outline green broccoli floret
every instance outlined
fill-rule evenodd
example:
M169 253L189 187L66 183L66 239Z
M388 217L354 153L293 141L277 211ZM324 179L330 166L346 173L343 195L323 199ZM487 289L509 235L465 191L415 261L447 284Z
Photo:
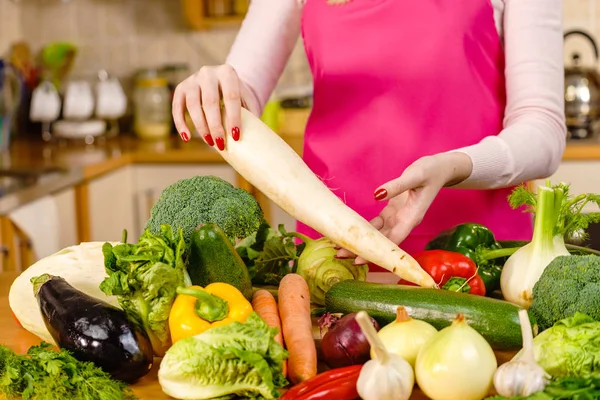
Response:
M160 224L168 224L176 228L181 228L187 244L193 231L199 224L214 223L218 225L232 241L238 238L244 238L256 232L264 219L263 211L254 196L242 189L236 188L228 182L216 176L196 176L196 177L179 180L163 190L159 198L152 208L150 218L144 227L154 233L160 233Z
M540 331L547 329L553 326L557 321L574 316L576 312L580 312L600 321L600 257L595 255L571 255L557 257L547 266L532 291L533 301L529 311L535 318Z

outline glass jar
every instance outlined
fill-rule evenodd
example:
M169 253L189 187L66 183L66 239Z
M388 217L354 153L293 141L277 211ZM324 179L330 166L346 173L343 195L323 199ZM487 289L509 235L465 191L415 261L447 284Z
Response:
M171 93L168 84L168 80L162 77L141 77L137 79L133 94L134 110L134 129L136 133L140 138L154 140L167 138L171 131Z

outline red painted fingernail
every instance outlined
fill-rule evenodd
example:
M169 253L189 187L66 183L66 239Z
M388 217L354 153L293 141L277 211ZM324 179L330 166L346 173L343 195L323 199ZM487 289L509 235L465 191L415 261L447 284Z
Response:
M344 259L348 259L351 257L343 256L334 255L334 258L337 259L346 260Z
M204 137L205 142L210 146L213 146L214 144L214 142L212 136L210 134L206 134Z
M234 141L238 141L240 137L240 129L238 127L234 127L232 130L232 137Z
M218 137L215 139L218 149L222 151L225 149L224 139L222 137Z
M376 200L380 200L384 199L387 195L387 190L385 189L378 189L374 194L375 201Z
M187 133L186 132L182 132L181 134L181 138L182 138L184 142L188 142L190 138L189 137Z

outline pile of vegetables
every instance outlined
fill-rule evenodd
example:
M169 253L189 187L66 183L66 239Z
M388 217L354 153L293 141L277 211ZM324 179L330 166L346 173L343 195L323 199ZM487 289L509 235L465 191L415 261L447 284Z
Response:
M584 237L588 224L600 221L600 213L581 213L587 202L600 203L600 196L590 194L570 196L567 184L544 185L535 193L523 186L516 188L508 199L514 209L525 206L536 218L531 242L499 241L488 227L468 222L443 231L412 258L334 196L285 143L244 110L243 123L248 133L220 153L242 176L290 214L325 235L314 239L267 224L256 198L215 176L201 176L176 182L162 192L138 241L133 242L84 243L64 250L35 264L16 280L10 294L11 309L24 328L59 348L57 365L77 363L78 371L88 371L92 388L96 381L106 385L113 398L133 398L124 385L145 376L159 356L159 382L164 393L178 399L219 399L239 397L258 399L346 399L409 400L416 384L431 400L479 400L496 393L495 399L577 399L575 389L591 398L598 398L598 358L600 255L595 251L567 244L572 236ZM48 351L47 347L33 348L28 356L18 356L0 348L0 392L40 398L44 388L30 381L23 368L33 368L37 378L67 398L86 398L78 382L88 380L33 361L36 355ZM341 247L397 275L397 285L367 282L368 265L334 257ZM514 351L515 359L498 367L494 350ZM317 314L322 332L318 349L312 326ZM270 154L256 154L267 142ZM329 370L318 371L318 361L323 361Z

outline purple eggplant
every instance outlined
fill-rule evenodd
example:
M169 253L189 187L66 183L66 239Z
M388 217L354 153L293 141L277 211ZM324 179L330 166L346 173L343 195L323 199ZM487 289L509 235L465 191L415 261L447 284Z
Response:
M153 363L153 351L149 338L136 322L129 319L124 311L105 302L88 295L76 289L60 277L45 274L31 279L45 325L60 348L70 351L79 361L90 361L111 375L114 379L130 383L139 379L149 372Z

